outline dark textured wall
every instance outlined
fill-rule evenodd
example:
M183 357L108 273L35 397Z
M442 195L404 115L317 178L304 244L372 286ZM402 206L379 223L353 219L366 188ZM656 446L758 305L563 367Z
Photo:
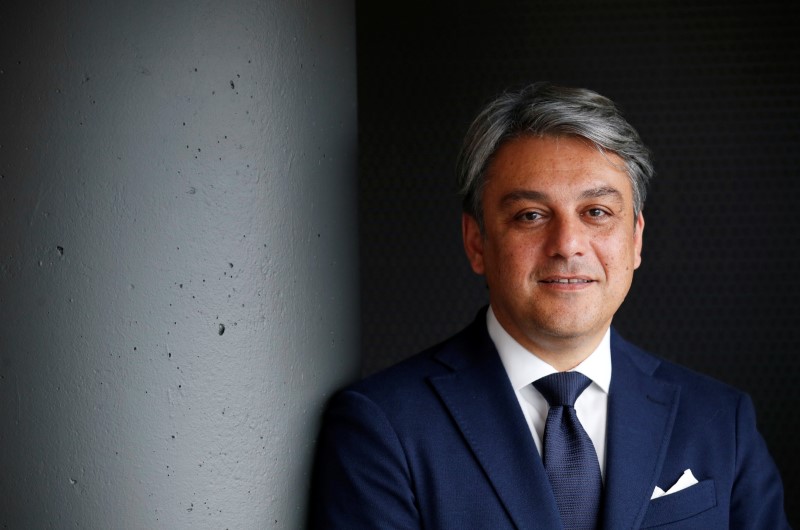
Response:
M483 283L470 271L460 243L460 207L454 193L454 161L469 120L486 100L504 88L542 79L594 89L616 100L653 150L658 174L647 203L643 264L615 324L626 337L652 351L748 390L756 402L760 426L784 475L790 519L799 526L800 513L790 500L800 498L800 466L798 462L800 386L794 380L800 373L800 286L794 277L800 268L797 196L800 191L800 45L798 16L781 2L734 2L703 5L687 2L539 2L502 0L458 5L442 1L431 5L357 3L359 79L362 319L365 374L384 367L450 335L467 323L488 299Z

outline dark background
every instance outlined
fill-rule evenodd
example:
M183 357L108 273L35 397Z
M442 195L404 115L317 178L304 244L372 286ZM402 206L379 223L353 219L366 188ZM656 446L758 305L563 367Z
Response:
M540 80L594 89L616 101L653 151L657 174L645 207L646 224L642 265L615 324L624 336L648 350L728 382L750 393L756 404L761 429L782 472L790 521L799 527L800 512L793 501L800 495L799 435L800 315L799 297L800 187L800 21L789 3L779 2L612 2L566 1L530 2L502 0L482 3L357 2L359 93L361 267L364 374L376 371L443 339L465 326L488 299L482 280L471 273L460 242L460 205L455 196L455 158L469 121L486 101L502 90Z

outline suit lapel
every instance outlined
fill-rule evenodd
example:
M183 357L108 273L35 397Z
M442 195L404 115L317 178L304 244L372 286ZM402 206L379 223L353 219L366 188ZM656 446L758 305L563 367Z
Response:
M634 528L639 526L644 516L664 460L676 414L679 396L679 387L655 379L652 375L660 361L642 353L619 337L616 333L612 333L612 379L609 392L607 430L606 478L603 508L603 528Z
M439 354L440 361L450 366L454 372L431 378L430 382L449 411L510 517L518 529L547 528L560 528L561 523L548 479L513 390L497 353L485 329L485 313L481 312L462 343Z

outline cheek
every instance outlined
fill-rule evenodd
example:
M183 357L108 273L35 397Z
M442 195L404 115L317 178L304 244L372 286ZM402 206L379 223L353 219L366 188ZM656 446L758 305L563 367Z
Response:
M603 267L609 275L616 273L631 274L634 269L638 266L637 257L630 246L622 244L618 241L606 241L604 245L595 246L595 250Z
M501 266L505 266L508 269L522 271L529 270L538 259L538 251L533 243L526 241L518 241L513 244L506 245L500 257Z
M494 278L495 285L504 284L508 286L520 283L521 279L530 275L530 271L533 260L531 250L520 244L511 244L507 241L503 241L501 245L493 246L491 253L491 264L487 256L487 269L491 269L491 274Z

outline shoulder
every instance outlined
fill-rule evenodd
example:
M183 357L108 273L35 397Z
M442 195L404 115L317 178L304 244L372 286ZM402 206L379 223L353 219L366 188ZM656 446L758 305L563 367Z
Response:
M477 364L487 362L497 355L486 330L484 308L479 312L474 321L456 334L441 342L394 365L369 376L345 388L342 392L355 392L377 400L392 400L411 394L419 394L429 387L429 380Z
M485 310L481 310L471 324L450 338L392 366L345 387L330 400L326 416L335 417L358 416L363 421L382 421L400 431L407 432L429 429L445 428L449 415L437 388L437 383L464 372L484 374L472 382L487 388L496 386L496 381L491 374L495 374L497 366L501 366L499 358L486 330L485 319Z
M612 349L615 361L631 362L640 372L661 382L673 385L679 389L681 402L689 401L696 407L717 407L725 405L732 406L738 405L742 400L747 398L745 393L729 384L680 364L665 359L648 352L629 342L615 332L612 336ZM615 367L612 363L612 374Z

